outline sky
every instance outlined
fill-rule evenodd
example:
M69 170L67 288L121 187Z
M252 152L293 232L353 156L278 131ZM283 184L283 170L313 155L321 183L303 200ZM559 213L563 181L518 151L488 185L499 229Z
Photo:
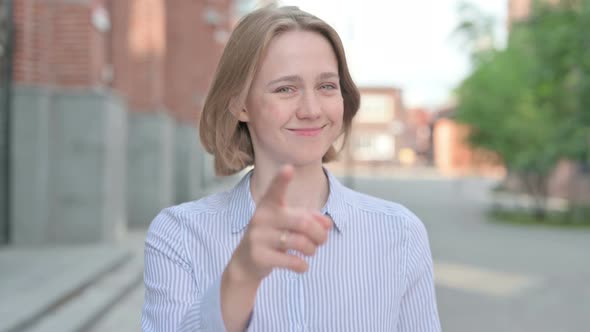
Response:
M358 86L394 86L402 89L404 104L409 107L424 107L435 110L449 101L453 90L470 71L470 65L467 51L462 49L459 40L452 38L452 32L458 24L459 18L457 8L461 0L366 0L360 1L326 0L281 0L280 5L295 5L321 18L334 27L342 38L353 78ZM503 45L506 33L507 0L472 0L469 1L496 18L496 33L498 44Z

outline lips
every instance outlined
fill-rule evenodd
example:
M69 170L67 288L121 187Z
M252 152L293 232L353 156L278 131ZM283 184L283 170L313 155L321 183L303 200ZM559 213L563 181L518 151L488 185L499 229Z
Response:
M294 133L295 135L300 136L316 136L320 134L323 129L324 129L325 125L324 126L318 127L297 128L293 128L287 129L290 131Z

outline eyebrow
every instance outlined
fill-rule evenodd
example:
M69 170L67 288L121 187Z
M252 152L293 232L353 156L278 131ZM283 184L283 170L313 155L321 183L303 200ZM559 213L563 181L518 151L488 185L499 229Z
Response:
M319 79L322 80L333 78L339 78L339 77L338 73L330 72L325 72L321 74L320 73Z
M270 86L279 82L301 82L302 80L301 76L295 75L286 75L288 76L283 76L273 80L268 83L267 86ZM340 76L336 73L332 72L324 72L319 75L319 79L322 80L333 78L337 78Z

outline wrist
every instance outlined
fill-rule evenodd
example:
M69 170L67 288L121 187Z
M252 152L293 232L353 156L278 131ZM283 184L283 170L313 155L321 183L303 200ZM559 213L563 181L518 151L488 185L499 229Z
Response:
M221 292L220 296L222 317L227 331L245 331L249 323L253 310L257 291L261 281L247 277L247 274L243 273L239 267L232 263L229 263L223 273L221 280Z
M227 265L222 277L222 283L223 283L233 288L234 287L244 290L247 289L251 289L255 290L259 287L262 280L259 278L250 274L237 263L235 261L231 260L228 265Z

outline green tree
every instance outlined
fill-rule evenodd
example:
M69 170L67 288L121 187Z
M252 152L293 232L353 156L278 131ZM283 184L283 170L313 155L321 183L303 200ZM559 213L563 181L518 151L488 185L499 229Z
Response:
M589 159L590 127L590 19L590 0L563 1L558 5L536 5L530 19L514 25L506 48L502 50L493 50L474 64L474 70L461 84L457 90L458 102L456 118L472 127L470 143L497 152L511 173L519 175L527 190L535 199L536 205L535 213L538 218L543 218L545 214L548 176L559 160L564 158L587 164Z

